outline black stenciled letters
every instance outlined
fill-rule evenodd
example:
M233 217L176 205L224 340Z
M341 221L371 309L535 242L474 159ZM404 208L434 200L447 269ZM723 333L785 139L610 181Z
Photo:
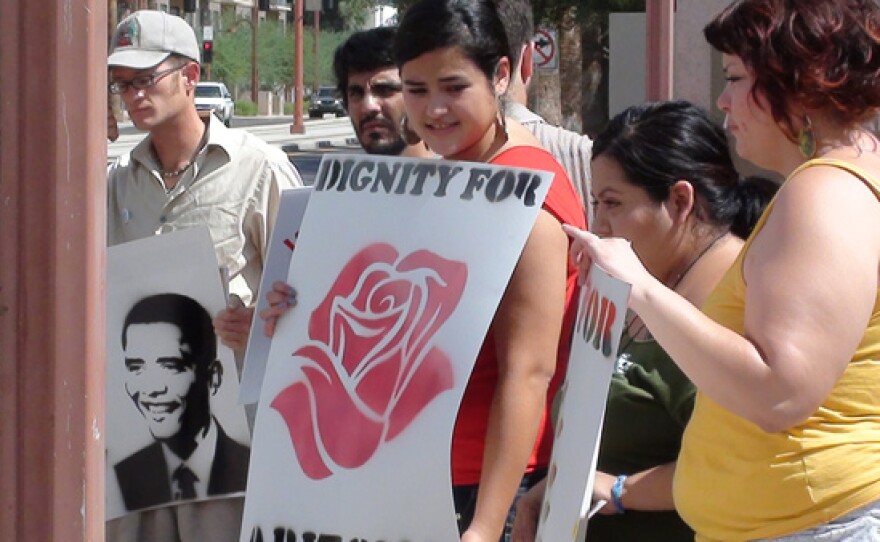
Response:
M316 187L317 191L329 190L335 187L337 191L342 191L346 190L346 184L355 160L348 160L342 161L333 159L326 162L319 172L319 181Z
M445 197L446 195L448 184L452 177L453 177L463 170L461 167L453 167L445 165L440 165L437 169L439 176L439 184L434 193L434 197Z
M301 538L297 538L296 534L292 529L283 527L277 527L273 529L273 539L269 541L264 540L262 529L258 525L252 529L250 542L342 542L344 538L340 535L315 533L311 531L302 532ZM351 538L349 542L370 542L369 540L359 537ZM383 539L379 539L374 542L387 542ZM406 539L399 542L411 542Z
M463 171L464 167L426 162L410 162L400 163L363 159L325 159L320 168L316 190L321 191L334 190L341 192L348 190L363 191L369 188L369 192L390 194L420 196L427 192L436 197L446 197L451 180ZM513 196L528 207L535 206L537 188L541 187L541 176L527 171L516 172L508 169L496 170L472 166L460 199L472 201L478 191L490 202L501 202Z
M460 198L466 200L472 200L474 196L474 191L482 189L485 179L490 175L491 170L483 168L472 168L466 187Z
M377 192L381 186L384 190L385 193L391 193L395 179L400 169L401 165L400 163L394 163L392 168L389 168L389 162L379 162L376 171L375 179L370 191L373 193Z
M542 184L540 175L522 172L517 175L509 170L501 170L494 173L490 170L485 168L473 168L465 188L460 197L465 200L473 200L475 191L483 191L488 201L497 202L505 200L512 194L523 202L525 206L530 207L536 204L536 190Z
M361 191L371 184L373 180L373 173L375 166L375 162L361 161L353 166L349 183L353 191Z

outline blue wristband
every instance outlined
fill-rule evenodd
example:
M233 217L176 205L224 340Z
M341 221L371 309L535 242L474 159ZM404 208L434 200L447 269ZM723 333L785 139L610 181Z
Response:
M622 514L626 511L622 502L622 493L624 484L627 478L627 475L619 475L612 486L611 495L612 502L618 514Z

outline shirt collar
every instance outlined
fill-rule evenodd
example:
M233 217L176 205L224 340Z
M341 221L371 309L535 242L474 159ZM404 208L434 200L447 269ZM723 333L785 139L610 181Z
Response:
M238 132L226 127L223 123L212 114L209 116L208 127L209 132L208 136L207 147L218 147L224 151L231 162L235 157L237 148L240 146L235 144L241 140L241 136Z
M204 148L200 154L210 153L214 149L221 149L226 155L227 161L231 161L235 158L237 146L236 142L241 139L240 135L228 128L213 115L209 115L207 123L208 137ZM139 163L144 167L157 173L161 168L152 149L152 134L148 134L145 138L132 149L131 154L132 160Z
M520 103L508 100L505 104L505 113L518 122L532 122L547 123L543 118Z
M196 436L196 446L189 458L183 460L175 454L163 443L162 450L169 469L168 474L171 488L175 487L171 476L173 472L182 464L186 465L195 475L198 479L195 483L196 498L206 498L213 460L215 455L218 436L217 421L212 417L205 432Z

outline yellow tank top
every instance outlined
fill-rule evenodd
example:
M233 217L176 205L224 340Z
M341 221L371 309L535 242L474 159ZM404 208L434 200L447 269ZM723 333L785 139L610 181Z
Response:
M803 423L784 432L768 434L752 423L725 410L703 394L698 392L692 417L684 435L674 481L675 504L684 519L697 533L697 541L741 541L781 536L826 523L880 498L880 293L879 289L868 326L851 362L819 410ZM744 256L772 210L772 201L733 265L707 300L702 310L715 321L740 334L744 331L744 307L746 292L742 269ZM823 159L806 162L788 178L809 166L826 165L846 170L867 184L880 200L880 183L858 168L838 160Z

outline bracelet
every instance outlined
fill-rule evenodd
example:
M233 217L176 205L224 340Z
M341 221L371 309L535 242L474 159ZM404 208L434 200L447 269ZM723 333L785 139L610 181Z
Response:
M611 490L611 496L612 502L618 514L622 514L626 511L622 502L622 493L624 488L624 484L627 479L627 475L619 475L616 479Z

